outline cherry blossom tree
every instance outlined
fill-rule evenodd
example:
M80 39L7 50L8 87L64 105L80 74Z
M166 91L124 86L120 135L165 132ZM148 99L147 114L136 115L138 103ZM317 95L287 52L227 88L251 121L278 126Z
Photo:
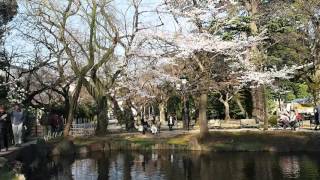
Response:
M230 19L228 15L227 6L234 1L204 1L172 0L167 0L159 9L173 16L179 29L173 32L163 31L158 29L151 31L144 31L141 35L141 42L149 42L146 44L152 44L153 48L144 49L139 46L135 53L144 54L145 56L164 57L173 59L190 76L193 81L193 85L199 95L199 116L200 130L202 134L208 133L206 112L207 100L207 95L209 91L226 91L226 88L234 90L230 95L224 95L225 99L220 98L224 104L242 87L250 84L255 86L261 84L270 84L275 77L283 77L287 78L288 69L292 72L294 68L290 68L279 70L275 69L266 69L262 71L250 60L250 49L263 41L266 37L263 31L259 34L254 36L242 35L235 34L233 38L228 40L224 39L222 35ZM215 68L221 68L222 65L229 73L215 72ZM224 79L216 78L221 75ZM220 84L227 84L225 87Z

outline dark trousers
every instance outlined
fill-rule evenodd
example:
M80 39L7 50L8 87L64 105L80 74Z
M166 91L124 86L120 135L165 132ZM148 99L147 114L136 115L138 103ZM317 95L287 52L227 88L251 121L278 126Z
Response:
M8 147L8 133L6 132L0 132L0 152L3 147L6 148L7 151Z
M319 125L319 119L316 118L314 121L315 125L315 130L317 130ZM310 122L311 124L311 119Z

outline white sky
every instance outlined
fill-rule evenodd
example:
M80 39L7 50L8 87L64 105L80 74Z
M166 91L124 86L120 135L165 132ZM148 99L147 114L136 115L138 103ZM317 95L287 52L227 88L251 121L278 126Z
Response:
M8 26L9 26L11 30L8 35L5 42L5 46L8 52L14 52L20 55L16 60L17 64L22 65L31 54L34 49L33 44L29 42L19 35L18 29L23 31L26 28L23 25L22 17L20 13L22 13L25 11L23 5L20 4L27 2L25 0L18 0L19 7L17 16L13 20ZM165 14L161 14L161 19L164 25L156 29L166 32L174 32L179 29L177 25L171 16ZM140 21L142 22L143 26L151 27L160 23L160 20L157 13L154 12L150 13L146 13L142 16ZM155 10L162 0L143 0L139 10L144 11L148 11ZM128 9L129 5L127 0L114 0L113 4L117 10L123 13ZM126 18L129 24L131 24L133 12L132 8L127 11ZM117 49L117 54L122 55L124 51L120 48ZM79 24L75 24L75 26L79 26L81 29L80 22ZM120 19L120 23L124 23L123 19ZM29 32L32 33L38 33L36 32Z

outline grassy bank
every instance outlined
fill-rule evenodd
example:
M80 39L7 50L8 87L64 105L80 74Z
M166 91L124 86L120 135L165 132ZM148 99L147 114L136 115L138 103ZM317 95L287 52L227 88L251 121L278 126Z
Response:
M245 132L212 132L206 137L202 139L198 139L201 146L206 149L216 151L272 151L279 152L302 151L320 151L320 134L313 132L303 132L281 131L272 131L264 132L260 131L256 132L250 131Z
M121 150L157 150L161 149L176 150L189 150L216 151L261 151L284 152L290 152L299 151L303 152L320 151L320 134L313 132L303 132L281 131L270 131L266 132L260 131L225 132L224 132L221 131L217 132L211 132L204 138L200 138L195 134L182 134L166 137L148 135L146 136L138 134L122 134L105 137L72 138L71 140L76 149L76 153L88 153L94 151ZM58 150L52 154L60 154L59 150ZM58 141L53 144L59 144Z

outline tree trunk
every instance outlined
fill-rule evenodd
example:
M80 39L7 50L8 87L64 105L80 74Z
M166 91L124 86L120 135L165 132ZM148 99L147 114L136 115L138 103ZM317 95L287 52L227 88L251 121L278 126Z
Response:
M95 134L100 136L105 135L107 132L108 121L107 112L107 100L106 96L101 96L103 97L98 97L100 98L96 100L97 106L97 125Z
M63 132L65 137L69 136L69 132L70 132L71 125L74 119L74 115L77 108L78 102L78 101L80 94L83 83L83 79L81 78L80 77L76 86L73 94L71 98L69 107L69 111L66 124Z
M207 133L208 135L208 129L207 114L206 116L207 111L207 107L208 95L206 93L202 93L200 96L199 109L199 120L200 130L200 134L202 137L206 135Z
M124 124L124 119L123 115L124 116L122 111L116 99L115 98L110 96L111 102L112 100L113 107L113 111L114 115L116 118L119 124Z
M68 117L70 109L70 98L69 97L65 97L64 100L65 101L64 104L64 111L63 115L65 119Z
M258 12L259 7L259 2L256 0L253 0L249 1L245 1L246 3L246 9L249 13L249 14L252 18L251 22L250 23L250 29L252 33L252 34L256 35L258 32L258 28L256 23L256 19L255 19ZM260 120L259 97L259 92L258 94L259 88L260 87L255 87L251 89L252 103L253 106L252 117L256 119ZM259 50L257 46L255 44L251 49L250 55L252 60L253 57L253 61L255 61L254 57L258 54L259 54Z
M162 101L159 105L160 117L160 121L163 125L164 124L166 119L165 114L165 103L163 102Z
M313 24L315 24L315 36L314 47L312 53L314 57L315 67L315 73L314 78L313 78L316 83L317 84L319 84L320 80L320 40L319 42L320 36L320 29L319 20L316 20L316 18L313 19ZM319 96L319 87L320 86L316 85L317 88L315 88L316 95L314 101L317 103L315 104L319 104L320 97Z
M263 108L264 124L264 130L268 130L268 115L267 100L267 94L265 85L262 85L261 88L262 93L263 97Z
M224 106L225 110L224 108L225 116L225 120L228 121L231 119L230 116L230 107L228 101L227 100L223 102Z
M248 114L244 108L239 98L237 97L235 97L235 100L241 112L245 117L247 119L248 118Z
M183 129L187 130L188 126L188 122L187 109L187 102L186 95L183 95L183 108L182 115Z
M257 97L256 88L252 88L250 92L251 93L252 103L252 118L257 119L258 119L258 113L257 100L258 102Z
M229 101L231 100L231 96L230 98L228 93L226 93L225 98L224 100L222 93L221 95L220 93L220 97L219 100L224 106L225 120L228 121L231 119L230 116L230 108Z
M125 126L127 131L130 131L134 129L134 116L132 112L130 104L127 104L124 110L124 114L123 116L125 120Z

